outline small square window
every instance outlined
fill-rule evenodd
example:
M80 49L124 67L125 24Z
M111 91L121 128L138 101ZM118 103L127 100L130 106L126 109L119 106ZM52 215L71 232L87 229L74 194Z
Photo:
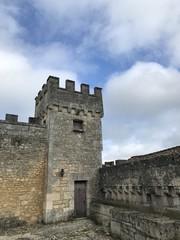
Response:
M82 133L83 129L83 121L79 120L73 120L73 130L76 131L81 131Z

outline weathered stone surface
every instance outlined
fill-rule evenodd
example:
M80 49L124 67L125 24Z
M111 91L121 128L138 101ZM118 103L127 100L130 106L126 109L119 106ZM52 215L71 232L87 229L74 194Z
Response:
M95 202L91 204L91 215L92 219L102 225L105 232L110 232L113 236L117 236L124 240L128 239L131 240L143 239L146 240L174 240L178 239L179 235L179 222L159 215L144 213L117 207L114 207L110 205L106 205L99 203Z
M21 220L20 220L16 217L7 217L9 216L1 218L0 219L0 229L5 230L11 227L15 227L20 226L25 224L25 221Z
M103 225L105 232L109 232L123 239L136 240L151 240L149 239L175 240L180 238L179 223L175 219L180 220L180 151L180 147L175 147L173 148L142 156L136 156L126 161L116 161L116 165L114 167L114 162L106 163L99 171L100 178L99 179L101 194L98 201L91 203L91 218ZM164 218L163 215L171 218ZM156 215L157 212L161 215Z
M101 194L102 201L111 202L120 206L129 207L141 210L147 210L150 212L159 212L175 218L180 218L180 155L180 147L176 147L148 155L133 157L119 165L119 164L114 166L101 168L99 172L100 174L100 184L102 191L102 196Z
M83 220L77 220L69 222L57 224L37 225L27 226L16 228L9 229L9 230L3 233L0 233L0 240L93 240L113 240L114 238L104 233L101 226L97 225L90 221L90 220L85 219Z
M100 170L102 145L101 120L103 116L103 108L101 88L94 88L94 94L90 94L88 85L82 83L80 92L75 91L75 82L67 79L65 88L59 88L59 78L50 76L36 98L35 118L29 118L29 123L19 123L17 115L7 114L4 121L0 120L0 227L1 231L11 226L17 226L27 222L40 222L51 223L73 219L77 216L75 203L79 202L79 193L75 202L75 190L80 181L84 186L84 198L79 209L83 206L85 210L83 214L91 217L102 225L104 232L116 235L125 240L175 240L180 239L179 221L180 217L180 147L173 148L146 155L133 157L126 161L117 160L114 166L114 161L106 163ZM96 233L88 231L86 236L75 233L75 237L68 235L61 238L59 229L50 236L48 231L44 239L96 239ZM15 239L39 239L43 237L27 233L23 236L19 235ZM163 214L172 218L164 218ZM51 232L52 228L47 228Z
M29 118L29 124L18 122L18 115L6 114L6 120L0 122L0 190L1 194L0 201L0 217L16 218L28 222L40 221L49 222L65 221L75 217L75 210L74 191L76 182L81 181L85 184L85 199L83 202L85 211L84 215L88 215L90 201L98 195L98 169L101 165L102 159L101 155L102 147L101 119L103 116L103 108L101 88L94 88L94 94L90 94L88 85L82 84L80 92L75 91L75 82L67 79L65 88L59 88L59 78L50 76L36 98L35 118Z
M34 125L22 123L14 122L13 123L9 122L11 118L9 116L8 121L0 121L0 227L4 227L17 225L25 221L32 222L42 221L43 217L43 205L44 197L45 177L44 179L47 149L47 145L46 128Z
M44 219L46 223L71 219L74 217L74 185L76 181L86 181L87 213L88 215L89 203L97 194L98 179L97 177L98 169L101 165L102 140L101 125L101 118L103 115L103 111L101 89L96 88L94 94L88 94L89 85L81 85L81 92L75 91L73 81L67 80L65 89L59 87L59 79L53 77L49 77L48 81L36 98L36 117L39 118L42 123L46 122L49 139L48 152L48 173L46 176L46 189ZM61 171L63 171L63 177L59 176ZM82 129L77 129L78 126Z

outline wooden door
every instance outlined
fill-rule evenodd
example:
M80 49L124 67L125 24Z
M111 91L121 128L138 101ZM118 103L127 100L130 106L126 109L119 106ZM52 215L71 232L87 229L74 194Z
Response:
M74 185L75 192L74 197L75 195L74 199L75 213L75 217L79 218L87 216L86 215L86 181L75 181L75 187Z

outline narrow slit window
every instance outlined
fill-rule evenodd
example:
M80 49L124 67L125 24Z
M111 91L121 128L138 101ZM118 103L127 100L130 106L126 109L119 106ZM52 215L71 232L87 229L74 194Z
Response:
M83 121L79 120L73 120L73 130L76 131L81 131L82 133L83 129Z

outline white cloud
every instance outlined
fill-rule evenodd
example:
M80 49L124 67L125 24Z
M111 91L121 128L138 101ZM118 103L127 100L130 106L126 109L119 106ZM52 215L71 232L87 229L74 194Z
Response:
M37 0L32 2L39 17L38 31L40 36L42 31L42 38L53 40L54 36L57 42L49 44L58 47L60 55L62 52L62 47L69 55L70 51L72 55L79 59L78 64L82 65L82 62L90 57L97 52L101 51L105 54L108 53L113 58L118 58L123 54L133 54L133 51L144 50L151 51L151 54L157 57L156 55L161 58L165 55L169 57L168 61L172 66L179 67L180 63L180 48L179 44L180 34L179 26L180 14L180 6L178 0L153 0L149 1L139 0L114 0L110 1L106 0L94 0L80 1L76 2L72 0L61 1L55 0L50 1L46 0ZM20 5L8 5L8 8L5 4L1 6L0 14L3 21L1 24L1 38L15 44L19 35L23 34L26 30L16 21L14 17L21 13L20 9ZM57 44L58 40L60 43L63 35L68 38L67 45ZM48 47L44 46L45 50ZM87 63L85 67L89 65Z
M143 154L156 151L160 149L159 146L159 145L151 143L146 144L140 143L119 144L111 143L108 141L104 141L104 144L105 150L103 153L103 162L109 161L122 160L127 160L129 157L138 155L142 153Z
M60 78L62 87L65 79L70 79L74 80L78 83L76 74L72 72L68 71L60 70L56 70L52 68L33 68L26 58L18 53L12 53L4 52L0 51L0 62L2 63L0 67L0 86L1 84L0 93L0 105L1 113L0 118L4 120L4 115L7 113L18 114L21 121L27 121L29 116L34 116L34 108L35 104L34 99L37 95L38 92L46 81L49 75L54 75Z
M19 39L19 37L24 30L24 28L16 21L15 16L17 16L19 12L19 10L17 6L12 4L9 5L7 1L1 1L0 4L0 19L1 17L2 21L0 21L0 49L1 47L4 51L5 49L12 50L18 47Z
M46 0L34 0L33 3L34 5L39 11L49 24L51 24L51 29L52 33L59 31L64 34L69 36L70 38L74 38L74 39L79 36L81 36L88 32L92 22L96 21L96 17L95 16L98 11L99 6L100 8L103 7L103 2L105 2L100 0L94 1L89 0L83 1L84 0L75 1L71 0L63 1L54 0L50 1Z
M109 54L112 57L118 57L122 54L128 54L134 50L144 49L151 50L155 55L160 47L162 53L168 56L170 61L173 66L180 66L180 48L179 44L180 32L179 28L180 14L180 7L179 0L153 0L149 1L139 0L91 0L83 1L83 0L76 2L72 0L61 1L55 0L50 2L47 0L39 0L33 2L37 9L38 8L42 15L51 25L51 29L52 33L58 31L62 34L69 36L70 39L74 38L78 38L78 43L76 47L79 52L86 54L86 50L95 48Z
M36 47L32 46L25 51L25 53L27 53L29 59L34 67L35 68L39 67L42 68L48 68L50 67L56 70L62 69L66 71L69 71L79 73L84 73L88 71L92 72L96 71L96 66L92 63L89 64L84 61L80 58L78 59L76 54L75 53L73 48L57 42L53 42L46 45L38 46Z
M4 119L4 114L9 113L18 114L21 121L27 121L27 118L34 115L34 106L35 104L34 99L49 75L54 75L61 78L61 86L64 86L64 79L71 79L76 81L78 86L77 74L74 70L75 66L83 69L83 66L78 61L74 61L71 52L61 44L57 45L53 43L48 46L34 46L25 42L21 37L24 30L18 22L16 18L21 12L19 6L14 4L11 5L1 2L0 16L3 20L0 24L0 77L0 119Z
M22 5L17 1L1 1L0 16L3 20L0 24L0 85L0 104L1 114L0 118L4 118L6 112L22 115L22 121L26 120L29 115L33 115L34 103L34 98L49 74L64 78L70 78L77 81L79 73L88 74L96 71L96 67L104 68L98 61L104 57L106 61L115 60L119 62L123 61L123 53L136 61L139 56L133 56L134 52L147 51L149 55L156 55L171 66L166 68L154 62L147 63L139 62L126 72L113 74L106 84L104 92L105 109L104 132L104 158L108 160L119 158L125 158L135 154L139 154L179 144L180 140L179 128L180 104L178 93L180 86L180 73L172 67L180 67L180 47L179 43L180 35L179 25L180 17L180 7L179 0L153 0L149 1L139 0L85 0L76 1L70 0L62 1L34 0L27 3L33 3L35 14L40 22L33 26L38 34L38 40L34 34L28 28L32 20L27 21L27 29L21 21ZM29 33L29 38L23 39L26 33ZM168 58L163 59L163 55Z
M57 37L53 38L54 34L56 35L61 34L57 31L61 32L62 28L59 29L60 22L57 23L53 17L52 17L52 22L46 22L46 18L51 19L50 16L56 16L55 11L59 11L58 9L61 6L57 2L58 8L52 4L54 7L54 11L52 9L48 7L48 2L44 5L42 4L48 11L47 15L43 15L41 7L37 10L36 14L40 17L36 18L41 21L37 23L38 26L34 26L35 31L31 32L28 28L30 26L25 27L20 20L22 17L23 12L22 8L27 6L26 5L22 6L20 2L11 4L8 4L4 1L0 3L1 7L0 12L0 16L3 20L0 24L0 49L9 54L8 52L17 53L24 57L35 68L51 68L57 70L61 69L61 70L79 73L84 73L87 71L96 71L96 66L92 63L87 62L82 55L78 53L79 49L67 42L63 43L62 39ZM69 16L66 11L66 3L64 9L64 15ZM72 29L62 24L64 29ZM11 68L11 64L12 60L9 59L9 68ZM26 34L29 35L25 39L23 38ZM31 26L30 20L26 22ZM50 36L50 40L48 40L47 36ZM36 32L38 32L38 37L36 36ZM75 36L71 37L75 40ZM47 41L43 40L47 37ZM76 24L76 20L75 22L72 24ZM37 44L36 41L40 41ZM70 17L71 21L73 19ZM35 22L32 24L37 24Z
M114 0L110 1L107 1L107 12L106 12L109 22L103 30L101 34L101 41L106 44L106 45L109 50L110 54L114 55L118 55L122 53L126 53L134 49L145 48L152 48L152 50L160 44L164 43L165 47L163 50L168 53L173 58L176 56L175 50L172 55L171 55L171 51L173 51L175 45L179 49L176 39L180 36L179 26L180 12L180 6L178 0L173 1L169 0L158 0L160 1L153 0L149 1L139 0L122 0L120 1Z
M105 148L104 156L109 160L114 156L116 159L119 153L119 158L126 158L131 156L131 154L141 154L172 146L178 145L180 141L180 128L179 124L180 110L180 101L178 88L180 88L180 73L176 70L172 68L165 68L156 63L147 63L139 62L130 69L125 72L114 75L108 81L104 90L104 98L106 119L104 123L104 133L105 143L111 141L109 147ZM109 126L112 122L113 126Z
M113 107L117 109L119 107L125 112L131 110L131 113L135 114L134 113L138 116L149 116L149 115L162 113L163 109L166 111L168 106L180 107L180 100L178 96L178 89L180 86L180 73L176 70L172 68L167 69L156 63L137 63L130 69L128 71L121 74L114 75L106 85L106 101L110 101ZM113 92L113 98L111 98ZM109 109L106 111L110 111Z

